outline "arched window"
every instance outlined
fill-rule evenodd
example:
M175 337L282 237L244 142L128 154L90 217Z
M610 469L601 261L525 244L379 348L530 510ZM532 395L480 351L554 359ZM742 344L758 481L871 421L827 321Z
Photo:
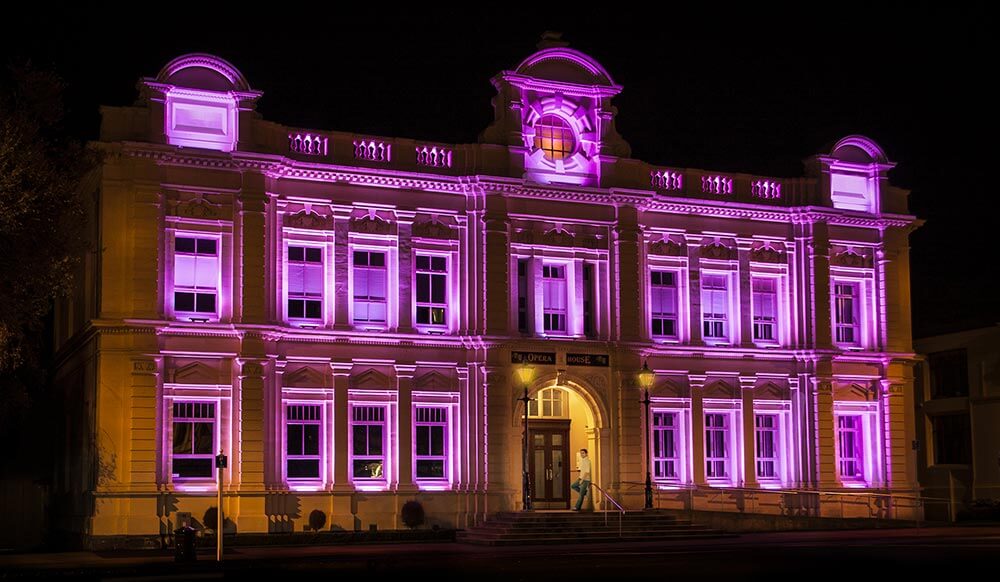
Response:
M543 151L544 158L552 161L565 159L571 155L575 149L576 142L573 130L566 121L556 115L544 115L535 125L534 147Z
M540 390L534 399L529 402L529 415L535 417L553 417L560 418L569 416L568 405L565 391L559 388L553 387Z

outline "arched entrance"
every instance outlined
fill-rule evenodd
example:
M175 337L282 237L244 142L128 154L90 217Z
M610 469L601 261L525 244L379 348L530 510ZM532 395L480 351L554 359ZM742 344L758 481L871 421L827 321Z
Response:
M529 456L529 474L531 482L533 508L538 509L568 509L576 500L576 493L569 487L578 477L579 450L586 449L591 460L593 482L598 483L600 476L600 432L601 416L591 395L579 384L558 378L540 381L541 386L535 390L529 408L530 427ZM592 506L591 495L585 501L585 507Z

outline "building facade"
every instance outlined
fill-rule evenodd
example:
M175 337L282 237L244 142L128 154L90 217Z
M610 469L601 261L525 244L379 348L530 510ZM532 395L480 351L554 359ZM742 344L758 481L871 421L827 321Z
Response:
M550 40L515 68L493 77L495 118L476 144L452 144L280 126L262 119L254 109L260 95L233 65L207 54L183 55L140 83L140 99L131 107L105 107L99 147L105 154L93 208L95 251L83 262L78 295L57 307L58 380L69 415L63 437L73 452L60 469L58 505L67 529L91 537L169 533L185 512L198 520L215 501L217 470L211 460L221 449L230 459L222 474L225 512L238 532L300 531L315 510L334 528L398 527L401 504L417 498L432 524L466 527L494 512L522 507L522 470L527 470L535 507L567 508L576 450L590 450L595 483L628 508L641 508L648 467L658 507L733 508L729 501L753 498L754 511L835 515L844 505L836 492L913 495L916 489L907 235L919 222L907 212L906 192L888 184L889 161L876 143L853 135L808 160L805 178L780 178L654 165L632 158L630 147L616 129L612 99L622 89L595 59ZM655 374L647 417L636 375L645 362ZM529 396L530 439L523 453L524 390ZM520 363L531 363L533 375L527 384L515 372ZM857 511L871 516L871 495Z
M927 359L917 367L915 408L918 450L918 476L926 496L948 502L925 503L928 516L944 519L987 517L995 519L1000 505L1000 432L996 428L1000 420L1000 325L918 339L914 346ZM991 509L993 515L984 515Z

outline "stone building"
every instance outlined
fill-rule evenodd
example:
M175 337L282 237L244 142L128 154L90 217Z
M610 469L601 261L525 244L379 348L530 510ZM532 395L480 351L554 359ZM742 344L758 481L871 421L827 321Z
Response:
M58 384L64 392L66 460L60 465L57 504L65 528L89 539L169 533L185 513L199 521L216 500L215 453L230 457L222 477L225 512L238 532L301 531L313 511L322 511L330 528L398 528L401 504L417 498L432 524L466 527L497 511L521 508L523 470L536 508L566 508L578 449L590 449L596 484L628 508L642 508L646 470L650 470L657 507L733 508L753 498L754 511L839 515L846 499L863 499L856 513L904 511L916 489L907 235L920 223L907 211L907 192L889 184L890 160L871 139L850 135L806 162L805 177L779 178L653 164L636 159L615 126L617 85L598 61L552 40L512 69L493 77L495 120L474 144L453 144L284 126L264 120L254 109L261 96L232 64L204 53L181 56L141 83L136 105L104 108L99 147L105 154L93 207L94 250L83 263L77 296L57 306ZM645 363L655 374L646 411L636 377ZM530 398L528 455L522 450L525 387ZM525 361L533 367L528 384L515 371ZM889 497L837 497L844 492L894 495Z

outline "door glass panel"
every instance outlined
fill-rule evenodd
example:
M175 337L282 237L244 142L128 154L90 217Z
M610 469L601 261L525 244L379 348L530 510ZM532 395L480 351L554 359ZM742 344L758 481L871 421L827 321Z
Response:
M554 499L560 499L564 497L563 456L563 451L559 449L552 449L552 471L553 475L552 486L552 494ZM557 439L562 440L562 435L553 435L553 442Z
M563 442L563 435L559 434L553 434L552 437L552 445L555 446L562 446Z
M536 447L543 447L545 444L544 434L532 434L533 442Z
M546 475L545 450L536 450L534 454L534 485L532 495L533 499L547 499L546 488Z

